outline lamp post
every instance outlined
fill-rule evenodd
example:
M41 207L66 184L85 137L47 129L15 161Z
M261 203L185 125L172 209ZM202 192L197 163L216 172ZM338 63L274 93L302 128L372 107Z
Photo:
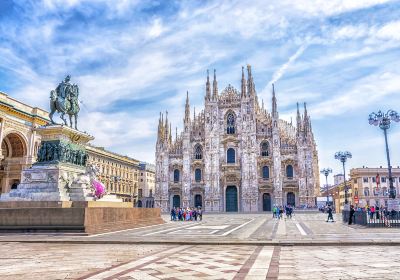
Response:
M323 173L326 179L326 185L327 201L328 206L329 204L329 200L328 185L328 177L329 173L332 173L332 169L330 168L325 168L320 171L322 175Z
M389 198L394 199L396 198L396 196L393 184L393 180L392 176L390 160L388 144L387 137L387 131L390 127L391 121L399 122L400 120L400 116L396 111L392 110L388 110L387 113L384 113L379 110L378 113L374 113L374 112L369 115L369 123L370 125L379 126L384 132L386 151L387 160L388 164L389 184L390 188Z
M335 153L335 159L338 159L341 163L342 161L343 169L344 182L345 200L345 205L349 204L348 203L348 190L346 185L345 166L345 162L346 162L348 158L352 158L352 154L350 152L346 151L343 152L341 151Z

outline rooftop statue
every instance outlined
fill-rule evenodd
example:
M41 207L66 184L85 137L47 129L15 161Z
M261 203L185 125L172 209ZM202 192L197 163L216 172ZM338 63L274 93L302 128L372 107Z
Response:
M54 112L57 112L61 114L60 117L64 122L65 125L68 125L66 119L64 115L67 114L69 115L70 123L70 127L73 128L72 118L74 115L74 128L77 129L77 120L80 109L78 101L79 91L78 85L70 83L71 75L67 75L63 81L58 85L56 89L50 92L50 107L51 111L49 115L50 119L53 124L57 124L53 119Z

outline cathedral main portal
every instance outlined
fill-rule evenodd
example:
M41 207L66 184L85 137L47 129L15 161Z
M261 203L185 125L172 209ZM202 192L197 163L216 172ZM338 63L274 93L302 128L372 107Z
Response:
M235 186L227 186L226 191L226 212L238 212L238 194L237 187Z

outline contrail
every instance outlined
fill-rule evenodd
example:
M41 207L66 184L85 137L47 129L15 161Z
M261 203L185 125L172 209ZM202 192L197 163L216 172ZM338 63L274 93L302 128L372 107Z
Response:
M274 72L272 79L267 85L264 89L263 92L267 92L270 91L272 84L278 81L283 75L286 71L289 66L304 52L307 47L306 43L305 45L300 46L300 48L290 57L286 63L281 66L278 70Z

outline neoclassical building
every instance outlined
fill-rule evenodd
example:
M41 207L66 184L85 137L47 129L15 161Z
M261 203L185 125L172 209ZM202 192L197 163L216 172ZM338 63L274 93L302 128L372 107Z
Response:
M242 67L241 89L237 90L233 86L229 85L219 93L215 71L212 86L208 74L205 89L205 101L204 110L191 118L188 93L186 100L183 122L184 130L173 139L168 116L160 115L156 148L156 177L155 204L165 212L174 206L187 207L200 206L207 211L218 212L245 212L270 211L273 205L314 205L316 193L319 187L318 153L305 103L303 115L297 106L296 125L280 119L274 87L272 87L271 112L265 109L263 102L260 107L250 66L247 66L247 80Z
M36 161L36 154L41 141L40 135L36 133L35 128L39 126L47 124L48 120L48 113L40 108L30 106L12 98L3 92L0 92L0 139L1 143L0 154L0 194L7 192L14 188L20 183L22 169L29 167Z

